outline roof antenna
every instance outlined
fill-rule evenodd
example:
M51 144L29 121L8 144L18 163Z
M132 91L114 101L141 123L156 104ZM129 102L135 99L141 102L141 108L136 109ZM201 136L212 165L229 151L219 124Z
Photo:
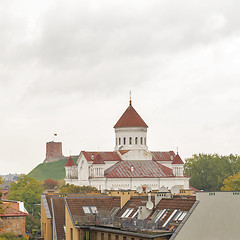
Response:
M131 97L131 89L129 95L130 93L130 101L129 102L131 107L132 102Z

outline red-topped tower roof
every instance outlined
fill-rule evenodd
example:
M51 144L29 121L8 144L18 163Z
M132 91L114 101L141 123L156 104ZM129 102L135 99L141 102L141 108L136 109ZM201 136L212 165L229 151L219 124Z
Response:
M67 167L76 166L76 165L72 159L71 156L70 156L66 164L65 163L65 167Z
M173 159L172 164L184 164L182 160L178 154L177 152L177 154Z
M129 106L123 114L118 121L114 126L114 128L129 127L148 127L147 125L137 112L133 107L130 99L130 103Z

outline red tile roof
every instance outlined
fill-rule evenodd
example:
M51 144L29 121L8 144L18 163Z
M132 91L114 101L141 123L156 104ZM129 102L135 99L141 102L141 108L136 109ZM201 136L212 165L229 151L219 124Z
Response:
M173 151L163 152L158 151L156 152L151 152L153 158L152 159L156 161L172 161L171 156L175 157L176 156L174 152Z
M184 164L182 160L178 154L174 157L174 158L172 162L172 164Z
M11 208L11 204L6 202L3 202L2 207L3 212L4 213L0 214L0 217L11 217L9 216L13 217L16 216L14 217L27 216L28 214L16 209L12 207Z
M195 192L198 192L201 191L191 186L189 186L190 189Z
M77 166L76 165L72 159L71 156L70 156L66 164L65 163L65 167L71 166L69 167L73 166Z
M117 163L105 171L105 177L110 178L157 178L162 177L160 178L167 177L172 177L174 176L171 168L166 167L161 164L156 162L157 161L145 160L133 160L129 161L125 160L127 161L122 161L118 163Z
M104 160L102 161L121 161L121 159L117 153L118 152L90 152L82 151L82 153L86 159L88 161L93 161L97 156L99 153L100 157ZM92 160L92 156L93 156L93 160Z
M129 106L126 110L115 125L114 124L114 128L129 127L148 127L146 123L144 121L132 106L130 102L130 104Z
M94 157L93 164L105 164L105 163L100 154L99 153L95 159Z

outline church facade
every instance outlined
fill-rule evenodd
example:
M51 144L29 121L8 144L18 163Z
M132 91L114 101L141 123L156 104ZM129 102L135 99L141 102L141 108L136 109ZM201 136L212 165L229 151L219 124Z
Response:
M152 152L148 150L147 143L147 130L148 126L133 107L130 99L129 106L114 126L115 132L115 146L114 151L108 152L97 152L81 151L77 161L77 166L70 157L65 166L66 175L65 182L70 184L81 185L88 185L93 186L100 190L107 189L109 190L128 189L136 190L138 186L145 186L149 187L153 190L157 190L164 186L170 189L171 188L176 185L182 189L189 189L189 178L184 174L183 169L184 164L178 153L176 154L172 151L163 152L157 151Z

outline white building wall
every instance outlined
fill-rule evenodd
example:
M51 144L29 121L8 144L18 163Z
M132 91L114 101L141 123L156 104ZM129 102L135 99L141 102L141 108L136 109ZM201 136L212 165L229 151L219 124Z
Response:
M148 149L147 144L147 128L141 127L130 127L128 128L115 128L115 150L126 150L139 149L143 149L147 150ZM137 144L135 141L136 137L137 139ZM124 142L124 137L125 139L125 145ZM131 144L130 141L130 137L131 139ZM142 143L141 141L142 138Z

